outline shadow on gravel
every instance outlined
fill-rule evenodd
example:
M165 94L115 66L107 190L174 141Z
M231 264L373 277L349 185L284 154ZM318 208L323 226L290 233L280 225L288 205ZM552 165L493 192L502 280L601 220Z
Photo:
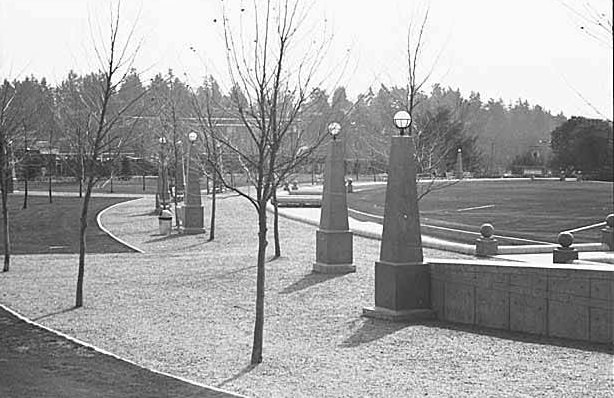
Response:
M241 371L227 379L224 380L215 386L218 388L220 388L229 383L240 378L245 375L252 371L253 369L257 367L257 365L252 365L250 364L243 368Z
M358 323L362 321L362 325L346 340L340 344L341 347L348 348L352 348L380 339L412 325L409 323L394 322L369 318L361 318L356 321Z
M170 235L161 235L157 233L155 234L151 234L152 239L149 240L144 243L156 243L179 238L193 236L188 234L174 233ZM205 243L209 241L208 240L205 240L201 243ZM204 234L200 236L204 237Z
M283 294L288 294L303 290L313 286L327 281L335 278L344 276L347 274L325 274L312 272L312 273L304 275L301 279L295 282L283 289L280 293Z
M68 308L60 310L44 315L31 319L36 322L37 321L51 317L69 312L78 308L74 307L71 307L69 308Z
M457 324L438 321L423 324L426 326L430 326L445 329L493 337L503 339L527 343L556 346L581 350L585 351L605 353L610 354L614 354L614 346L606 344L594 343L568 339L541 336L518 332L514 332L487 328L470 325Z
M614 346L606 344L592 343L561 338L546 337L524 333L507 331L474 326L437 321L429 321L408 323L387 321L367 318L364 318L363 324L345 341L339 346L349 348L356 347L362 344L377 340L402 329L408 327L415 325L474 334L502 339L534 344L549 345L586 351L610 354L614 354Z

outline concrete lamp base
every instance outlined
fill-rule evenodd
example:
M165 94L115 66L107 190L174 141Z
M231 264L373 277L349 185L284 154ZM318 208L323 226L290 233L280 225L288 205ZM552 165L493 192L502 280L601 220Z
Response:
M183 234L198 234L205 233L205 230L203 226L204 220L204 206L192 206L188 205L183 207L183 224L178 231Z
M192 228L180 227L179 229L179 233L181 234L192 235L199 234L203 234L207 231L203 228Z
M315 262L313 265L313 271L318 273L333 274L349 273L356 272L356 266L352 264L330 264Z
M435 319L435 314L433 310L427 309L417 309L397 311L379 307L365 307L363 310L363 316L371 318L396 322L408 322L428 320Z
M402 264L380 261L375 263L375 308L368 307L363 309L364 316L382 319L403 321L434 318L434 313L431 308L430 297L430 270L427 263L406 263Z
M313 267L313 272L326 273L344 273L355 272L356 268L353 264L353 234L350 230L338 231L333 231L320 229L316 231L316 261Z

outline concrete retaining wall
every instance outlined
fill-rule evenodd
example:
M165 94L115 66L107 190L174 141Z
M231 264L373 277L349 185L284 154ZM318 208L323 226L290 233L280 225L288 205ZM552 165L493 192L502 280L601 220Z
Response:
M614 343L614 268L610 266L581 266L577 265L555 266L545 265L541 266L519 265L512 263L466 261L431 261L430 265L431 275L431 305L440 320L476 325L499 329L602 343Z

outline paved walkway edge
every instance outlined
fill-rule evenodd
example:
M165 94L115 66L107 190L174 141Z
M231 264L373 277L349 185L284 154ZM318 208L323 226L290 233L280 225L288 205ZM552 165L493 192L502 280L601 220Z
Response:
M247 398L246 396L240 395L214 387L161 371L146 367L127 359L105 350L66 334L38 323L11 309L0 302L0 308L1 308L19 319L33 326L47 331L72 342L95 351L101 354L112 357L119 360L152 372L161 375L175 379L195 386L230 395L239 398Z
M98 227L105 233L118 242L123 245L141 254L146 253L141 249L128 243L115 235L102 224L101 218L103 214L112 209L118 206L133 202L139 200L143 199L145 197L140 197L135 199L118 203L108 207L99 212L96 219Z

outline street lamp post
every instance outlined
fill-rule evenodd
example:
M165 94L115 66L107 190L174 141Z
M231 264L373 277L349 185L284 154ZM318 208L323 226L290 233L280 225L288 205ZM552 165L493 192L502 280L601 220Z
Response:
M160 199L161 203L160 204L161 210L167 210L169 206L168 201L168 186L167 171L166 148L167 140L163 136L159 138L160 148L160 170L161 176Z
M353 234L349 229L345 179L343 142L337 139L341 129L340 123L332 122L327 128L332 137L330 144L326 163L321 212L319 228L316 232L316 261L313 266L314 272L327 273L342 273L355 272L356 268L353 264Z
M430 307L430 275L429 266L423 262L423 256L418 205L413 141L410 130L405 134L411 123L411 115L405 111L401 111L394 115L394 122L400 134L392 137L386 194L382 238L379 259L375 264L375 306L363 309L364 316L397 321L431 318L434 314Z
M457 152L456 171L456 176L458 180L463 179L463 173L464 175L463 169L462 156L462 152L461 148L458 148Z
M188 138L190 143L188 151L186 192L184 197L185 205L183 209L183 223L180 230L181 233L190 234L197 234L205 232L204 226L204 210L201 199L200 184L200 174L198 164L195 158L194 145L198 137L196 132L190 132Z

